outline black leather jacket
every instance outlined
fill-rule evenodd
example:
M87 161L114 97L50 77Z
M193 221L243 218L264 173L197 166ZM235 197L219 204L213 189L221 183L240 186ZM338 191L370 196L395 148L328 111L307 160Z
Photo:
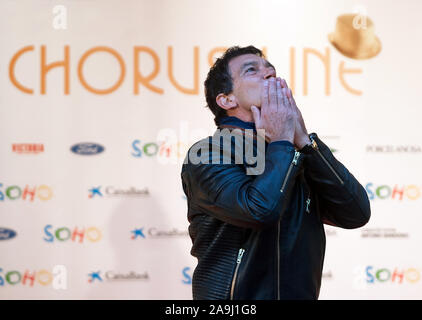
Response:
M349 229L361 227L370 220L370 204L365 190L350 172L335 158L330 150L313 132L311 137L317 142L318 150L307 146L298 152L293 146L275 142L266 145L264 172L259 175L245 175L245 164L194 164L186 157L181 174L183 186L188 202L189 233L193 243L191 254L199 260L192 277L193 299L317 299L319 295L326 242L323 223Z

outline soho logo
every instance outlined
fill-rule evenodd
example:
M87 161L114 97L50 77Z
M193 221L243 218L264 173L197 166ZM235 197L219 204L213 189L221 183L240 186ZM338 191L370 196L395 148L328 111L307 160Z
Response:
M21 284L26 286L33 287L36 283L45 286L52 285L53 289L60 290L67 290L67 268L63 265L55 265L51 272L44 269L30 272L29 269L22 273L22 272L16 270L8 271L4 271L0 267L0 286L5 286L6 284L14 286L14 285Z
M76 227L72 230L66 227L60 227L55 229L54 231L52 230L53 226L51 225L46 225L44 229L45 237L42 239L46 242L53 243L55 239L61 242L68 241L70 238L72 242L76 242L83 243L85 240L91 242L99 242L102 238L102 234L100 230L96 227L92 227L79 229Z
M419 282L421 278L421 274L420 270L412 267L408 268L401 268L395 267L394 269L390 269L382 267L380 268L376 268L373 266L366 266L366 282L371 284L382 283L393 283L402 284L406 282L413 284Z
M183 164L191 163L195 165L200 163L205 164L228 164L233 163L246 165L246 175L259 175L264 171L265 165L265 129L243 129L245 130L236 129L230 130L225 128L223 129L217 129L214 134L193 144L188 151L183 161ZM175 130L168 128L160 130L157 139L159 141L165 141L167 148L163 145L158 161L162 164L181 164L182 155L187 151L180 152L180 141L189 141L186 122L181 128L179 138ZM138 152L131 155L141 157L142 153L137 149ZM175 146L175 152L172 153L171 146ZM168 156L172 154L172 159Z
M15 200L19 199L26 200L33 202L37 198L43 201L50 200L53 196L52 189L48 186L44 185L29 187L27 184L24 189L16 185L9 186L4 189L4 194L2 190L4 184L0 183L0 201L4 201L6 199Z
M192 276L191 267L184 267L182 270L182 277L183 275L182 283L187 285L191 285L192 283Z
M388 199L397 200L409 199L410 200L418 200L422 194L421 187L414 185L397 185L397 184L392 187L388 185L380 185L376 186L372 183L367 183L365 187L366 191L367 191L369 200L381 199L382 200Z
M421 271L419 268L409 267L397 267L393 268L379 267L375 267L371 265L367 266L358 265L354 270L353 287L356 290L365 290L373 286L378 284L382 284L386 285L388 284L395 285L414 284L419 283L421 279Z
M208 135L208 133L205 129L201 128L190 129L188 121L180 121L178 130L171 128L161 128L158 132L155 142L136 139L132 143L132 150L131 155L136 158L150 157L156 157L158 162L161 164L179 164L183 162L190 145Z

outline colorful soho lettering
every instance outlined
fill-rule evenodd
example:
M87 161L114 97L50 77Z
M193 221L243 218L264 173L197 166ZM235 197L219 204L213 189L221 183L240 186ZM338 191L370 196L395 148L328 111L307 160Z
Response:
M390 198L392 199L403 200L405 197L411 200L416 200L420 198L422 194L421 188L415 185L400 186L396 185L392 188L387 185L380 185L375 188L373 183L368 183L365 188L368 194L369 200L373 200L376 198L382 199L386 199Z
M23 276L21 272L15 270L6 272L4 278L1 274L3 271L0 267L0 286L4 286L6 283L11 285L15 285L21 283L24 285L34 286L35 281L36 282L44 286L51 284L55 276L50 272L46 270L42 270L31 272L26 270Z
M60 227L56 229L53 233L49 231L54 227L51 225L46 225L44 229L45 234L47 237L42 238L47 242L54 242L55 238L59 241L66 241L70 239L74 242L82 243L86 239L87 241L94 242L101 240L102 236L101 232L98 228L94 227L90 227L86 229L79 229L76 227L72 230L66 227Z
M402 284L405 278L406 282L415 283L419 281L421 277L420 270L413 268L404 269L396 268L392 271L386 268L374 269L374 266L367 266L366 270L367 280L366 278L367 283L373 283L378 282L385 283L390 282Z
M27 184L23 190L19 186L13 185L15 186L10 186L6 188L4 192L0 189L0 197L0 201L4 201L6 197L11 200L21 199L24 200L34 201L35 197L41 200L45 201L49 200L53 197L53 193L51 188L45 185L36 186L34 187L29 187ZM4 185L0 183L0 188Z
M159 143L151 142L147 142L142 145L141 140L133 140L132 147L133 149L132 156L140 158L144 155L150 157L154 156L158 154L161 157L170 157L175 154L178 157L184 157L188 147L186 143L179 141L176 143L170 144L164 141Z

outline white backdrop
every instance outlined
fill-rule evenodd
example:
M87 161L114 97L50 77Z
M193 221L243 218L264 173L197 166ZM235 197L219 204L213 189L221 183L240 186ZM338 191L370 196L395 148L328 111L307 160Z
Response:
M310 132L316 132L366 189L371 200L372 218L364 228L349 231L326 226L327 248L320 299L422 299L421 212L421 183L422 135L418 127L422 114L420 108L421 42L422 24L418 16L422 9L422 2L410 0L397 2L373 1L201 1L187 0L129 1L93 0L55 1L51 0L25 1L1 0L0 5L0 282L0 299L191 299L191 278L196 261L190 254L191 242L187 234L186 203L180 180L181 163L188 145L214 131L213 116L204 106L203 84L212 59L221 53L221 47L253 45L264 50L278 72L295 90L295 97ZM356 60L343 56L328 40L328 34L334 31L338 15L365 10L374 24L383 49L377 56L367 60ZM338 69L343 62L345 68L358 70L344 76L348 85L362 94L353 94L342 85ZM308 69L303 68L307 51L317 52L325 58L326 65L313 53L308 54ZM307 94L304 87L304 72L308 78ZM98 153L83 156L81 151Z

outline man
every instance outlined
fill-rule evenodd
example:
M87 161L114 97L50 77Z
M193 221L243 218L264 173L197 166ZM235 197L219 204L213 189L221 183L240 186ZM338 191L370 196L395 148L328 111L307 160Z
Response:
M231 47L212 67L204 84L207 104L215 116L215 122L219 129L245 131L251 128L255 133L260 129L265 129L265 165L262 173L255 175L247 175L246 170L248 163L192 161L195 145L215 145L216 141L209 137L191 147L182 169L182 183L188 202L189 233L193 243L191 254L199 260L193 274L192 287L194 299L317 299L319 294L325 249L324 223L343 228L357 228L366 224L370 217L370 204L365 190L354 177L333 155L328 147L313 133L308 135L302 116L285 81L276 77L276 70L255 47ZM215 154L218 148L199 148L204 160L222 157ZM230 141L231 150L236 151L236 147ZM260 141L257 134L254 141Z

